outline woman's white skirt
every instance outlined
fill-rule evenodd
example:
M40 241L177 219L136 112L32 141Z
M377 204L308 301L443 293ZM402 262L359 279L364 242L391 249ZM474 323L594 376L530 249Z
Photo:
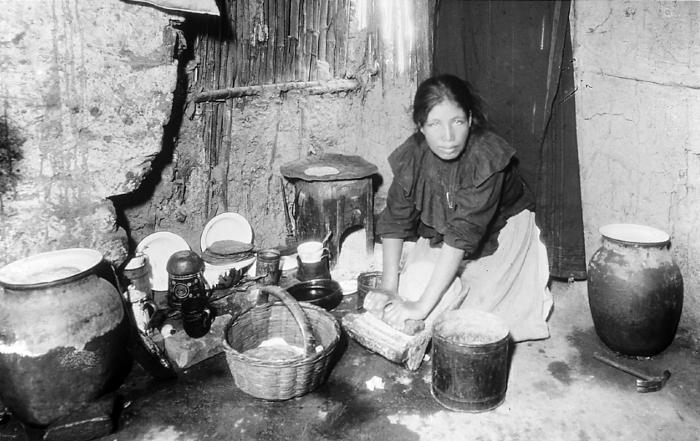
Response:
M475 260L467 260L461 269L461 273L440 300L447 301L457 293L467 294L460 307L490 312L504 320L514 341L542 339L549 337L547 320L553 305L552 297L548 287L549 271L547 252L540 239L540 231L535 222L535 213L527 210L509 218L505 227L501 230L498 238L499 246L495 253ZM406 300L417 300L427 286L441 246L431 247L428 239L420 238L406 255L399 281L399 295Z

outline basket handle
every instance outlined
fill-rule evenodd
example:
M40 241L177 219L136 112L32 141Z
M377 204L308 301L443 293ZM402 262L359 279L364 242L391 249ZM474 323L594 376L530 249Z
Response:
M271 285L267 285L260 288L260 293L257 300L258 305L268 303L268 295L272 295L281 301L288 309L297 323L301 331L305 346L304 350L306 357L315 353L316 343L312 328L306 315L297 301L285 290L277 286Z

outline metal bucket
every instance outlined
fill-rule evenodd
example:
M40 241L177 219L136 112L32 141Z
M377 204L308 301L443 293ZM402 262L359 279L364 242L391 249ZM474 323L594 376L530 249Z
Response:
M357 278L357 310L362 309L363 307L364 300L368 292L372 289L380 287L382 282L382 271L371 271L369 272L364 272L359 274Z
M432 381L431 394L440 404L451 410L471 412L480 412L494 409L504 401L507 387L509 360L509 330L499 318L492 314L473 310L456 310L443 313L434 325L432 344Z

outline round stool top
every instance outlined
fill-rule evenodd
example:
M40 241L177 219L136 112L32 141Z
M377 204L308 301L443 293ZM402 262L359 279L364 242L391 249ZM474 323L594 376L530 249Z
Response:
M360 179L378 173L378 168L373 164L358 156L353 156L329 153L328 154L309 156L305 158L282 165L280 168L282 175L288 178L302 179L308 181L327 181Z

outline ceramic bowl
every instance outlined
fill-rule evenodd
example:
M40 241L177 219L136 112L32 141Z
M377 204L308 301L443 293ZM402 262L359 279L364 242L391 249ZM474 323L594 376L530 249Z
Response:
M287 288L288 293L299 302L306 302L318 306L327 310L331 310L336 307L341 303L343 296L343 291L339 283L331 279L313 279L298 283Z

